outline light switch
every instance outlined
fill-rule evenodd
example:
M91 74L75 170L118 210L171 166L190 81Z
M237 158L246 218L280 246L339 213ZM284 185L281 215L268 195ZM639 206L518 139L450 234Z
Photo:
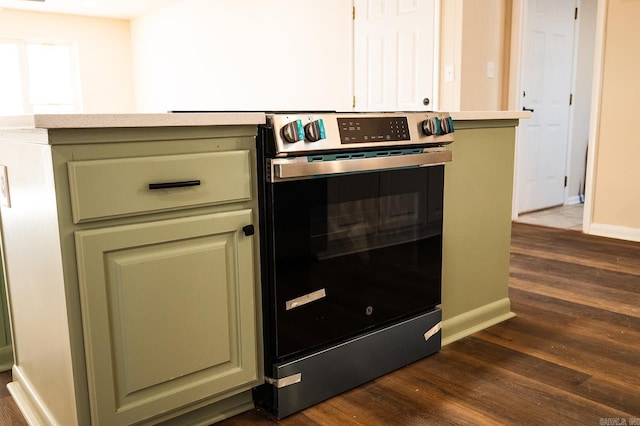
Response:
M488 63L487 61L487 77L490 78L494 78L494 72L495 64L493 61L489 61Z
M454 80L454 66L452 65L445 65L444 70L444 81L447 82L453 82Z

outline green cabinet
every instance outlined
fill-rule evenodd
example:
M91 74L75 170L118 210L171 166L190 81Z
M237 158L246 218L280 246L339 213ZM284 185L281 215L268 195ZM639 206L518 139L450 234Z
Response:
M0 157L7 168L12 206L1 206L9 302L13 328L15 359L9 391L31 425L51 425L210 424L253 407L251 389L262 382L259 265L259 236L255 140L257 124L174 127L25 129L0 132Z
M257 374L252 236L243 234L242 227L252 223L252 213L250 209L75 232L79 280L93 422L97 424L131 424L202 399L219 396L232 389L255 382Z

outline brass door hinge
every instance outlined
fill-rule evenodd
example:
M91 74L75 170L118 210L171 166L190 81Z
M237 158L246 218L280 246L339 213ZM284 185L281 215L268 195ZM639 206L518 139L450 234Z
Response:
M572 105L573 98L573 94L570 94L569 103L569 105Z
M574 20L577 20L578 18L578 7L575 8L574 16Z
M355 108L356 106L356 98L355 94L352 98L352 108Z
M356 9L354 5L352 8L352 19L355 20L356 16Z

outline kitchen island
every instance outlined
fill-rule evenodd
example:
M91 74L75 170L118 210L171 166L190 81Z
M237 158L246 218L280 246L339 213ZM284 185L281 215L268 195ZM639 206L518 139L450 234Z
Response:
M41 115L0 119L0 165L6 167L5 198L1 208L3 244L15 358L10 390L29 423L70 425L151 423L190 424L213 422L252 408L251 388L262 381L259 264L255 134L265 114L197 114ZM528 114L515 112L452 113L456 128L452 163L445 168L442 307L443 313L443 345L513 316L508 296L509 251L516 125Z
M207 424L253 407L251 388L262 382L257 196L255 134L265 114L138 114L134 115L41 115L0 119L0 163L5 169L1 218L9 304L14 341L13 381L8 387L28 422L35 425L144 424Z

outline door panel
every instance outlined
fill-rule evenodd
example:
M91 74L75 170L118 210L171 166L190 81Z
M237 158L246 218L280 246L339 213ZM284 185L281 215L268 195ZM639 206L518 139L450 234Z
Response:
M566 160L568 145L570 108L569 101L571 90L575 22L574 18L575 0L538 0L527 2L523 56L522 80L523 90L522 106L535 110L531 118L520 123L518 136L517 175L517 185L518 213L564 204L564 177L566 173Z
M439 29L435 11L435 0L355 0L354 45L354 66L355 110L368 111L424 110L423 98L429 98L433 103L434 85L434 77L433 73L436 35ZM428 109L434 108L431 103Z
M367 84L368 101L370 106L375 109L382 108L385 102L385 91L384 74L383 72L385 51L384 50L384 40L382 36L371 36L367 38L366 51L367 76L366 80Z

